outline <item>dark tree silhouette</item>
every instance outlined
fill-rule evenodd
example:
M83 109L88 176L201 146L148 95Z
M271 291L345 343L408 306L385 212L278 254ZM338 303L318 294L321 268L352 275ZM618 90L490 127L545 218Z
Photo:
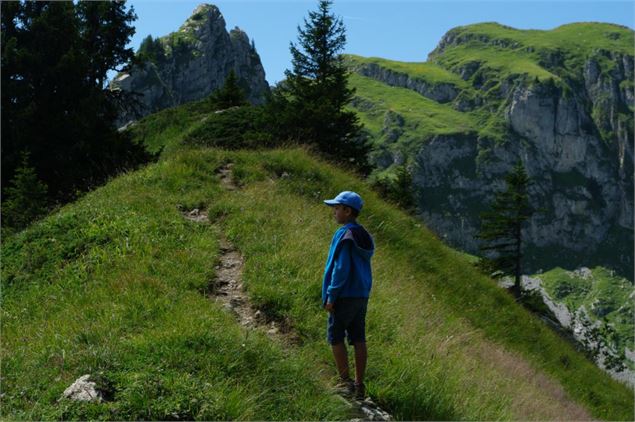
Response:
M506 190L497 193L490 210L481 213L481 225L480 232L476 237L484 241L479 250L485 252L478 265L484 270L490 273L498 271L503 274L513 274L515 282L512 291L515 297L519 298L521 294L520 282L522 271L522 225L534 212L529 203L527 191L529 180L523 165L520 159L512 170L505 178L507 186Z
M353 163L358 167L367 169L368 140L362 131L362 127L356 114L344 109L354 96L354 89L348 87L348 72L339 53L343 50L346 42L345 28L342 21L330 12L332 2L328 0L319 0L318 11L310 11L308 21L305 17L303 28L298 27L298 46L290 42L290 49L292 56L292 70L285 70L286 80L280 83L273 91L269 101L272 112L276 117L278 124L274 129L279 135L300 142L316 145L320 151L337 160L348 164Z
M224 82L223 86L213 92L210 96L210 100L217 109L224 109L235 106L247 105L248 103L244 90L240 87L238 79L233 69L231 69Z
M75 198L76 194L100 184L119 171L150 159L143 146L133 144L113 126L118 112L112 93L104 87L107 72L124 66L133 55L133 50L125 47L134 30L130 23L136 18L132 9L126 11L124 2L1 2L2 69L2 175L3 187L9 186L21 165L23 152L29 153L29 165L40 180L48 186L48 202L66 202ZM2 201L9 200L13 190L3 191Z

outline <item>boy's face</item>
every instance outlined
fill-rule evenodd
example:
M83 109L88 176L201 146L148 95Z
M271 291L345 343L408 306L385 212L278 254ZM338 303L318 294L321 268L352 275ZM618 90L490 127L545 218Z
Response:
M348 222L348 221L352 219L352 209L346 205L337 204L333 206L334 216L338 224L344 224Z

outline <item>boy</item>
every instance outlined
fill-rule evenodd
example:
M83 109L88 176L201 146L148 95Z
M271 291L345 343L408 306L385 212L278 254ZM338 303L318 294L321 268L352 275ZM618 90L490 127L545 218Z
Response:
M372 278L370 261L375 249L374 242L369 233L355 221L364 203L356 192L344 191L331 200L324 200L325 204L333 207L336 222L343 225L336 231L333 237L325 267L322 290L322 303L325 310L329 312L327 330L327 339L331 346L340 378L337 388L342 394L353 395L356 399L363 400L365 396L365 387L363 382L367 356L365 336L365 318L369 294L372 286ZM355 382L349 377L347 350L344 341L345 334L348 338L349 345L353 345L355 350Z

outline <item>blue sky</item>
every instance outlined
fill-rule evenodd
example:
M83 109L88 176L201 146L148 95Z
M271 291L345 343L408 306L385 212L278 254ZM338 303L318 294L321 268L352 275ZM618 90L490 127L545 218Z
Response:
M375 56L395 60L417 62L425 61L445 33L453 27L475 23L493 21L520 29L551 29L566 23L595 21L614 23L635 28L635 1L534 1L508 0L504 1L456 0L414 0L406 1L366 0L334 0L332 11L343 19L347 32L347 44L344 52L366 56ZM297 26L302 24L309 10L315 10L318 1L290 0L218 0L211 3L219 7L225 19L228 30L236 26L244 30L254 41L264 67L267 81L272 85L283 78L284 70L292 66L288 43L297 41ZM129 44L136 50L144 37L150 34L156 38L177 30L201 1L177 0L132 0L127 3L132 4L139 19L134 23L137 32Z

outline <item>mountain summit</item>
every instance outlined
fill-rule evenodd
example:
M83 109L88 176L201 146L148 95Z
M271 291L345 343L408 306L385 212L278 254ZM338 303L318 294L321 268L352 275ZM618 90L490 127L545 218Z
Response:
M237 27L228 32L224 18L217 6L209 4L201 4L195 8L192 14L177 31L153 40L150 36L144 40L137 54L138 58L143 58L143 64L134 66L129 71L118 74L111 84L111 88L140 93L142 105L139 116L124 112L119 122L123 124L159 110L203 98L222 85L230 70L234 70L251 103L260 103L269 88L259 56L246 33Z
M478 252L477 232L480 224L480 213L486 210L495 193L500 190L503 177L520 158L533 182L529 189L530 204L540 210L528 222L524 237L527 241L525 268L529 273L560 266L572 269L582 266L606 266L633 280L633 83L634 77L633 30L609 23L572 23L549 30L521 30L490 22L457 27L447 32L425 62L409 63L347 55L353 73L351 80L358 93L352 104L375 140L376 147L372 158L376 180L395 180L400 170L406 169L412 179L412 189L417 212L426 224L452 245L471 253Z

